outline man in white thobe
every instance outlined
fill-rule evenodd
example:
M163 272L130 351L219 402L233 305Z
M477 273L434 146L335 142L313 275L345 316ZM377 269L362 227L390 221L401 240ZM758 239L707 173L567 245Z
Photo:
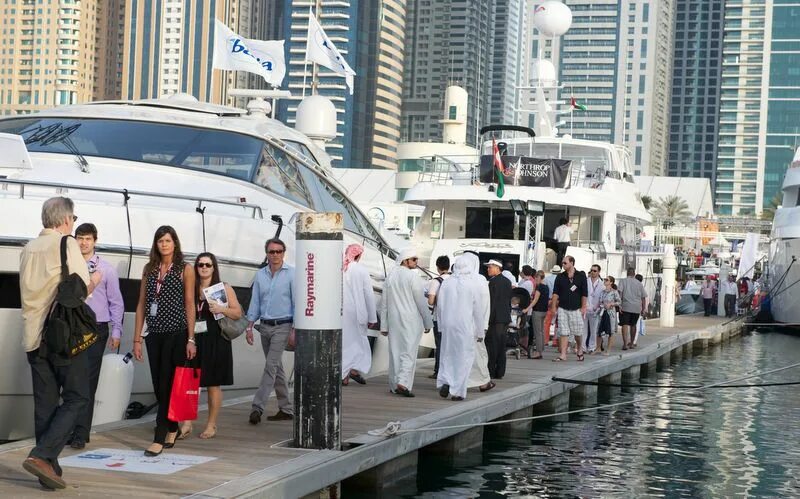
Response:
M362 385L366 383L363 375L370 371L372 359L372 354L367 336L368 326L377 322L376 308L371 278L367 269L359 262L365 248L358 244L350 244L346 250L344 260L343 313L342 332L342 376L343 384L347 385L350 378Z
M478 274L479 260L474 254L468 253L459 257L455 262L453 276L440 287L437 311L437 321L442 332L442 351L440 359L440 368L437 379L437 386L442 397L450 396L453 401L464 400L470 383L472 371L478 366L477 379L484 382L478 384L484 391L491 388L488 370L488 358L483 341L488 324L489 313L489 295L487 281Z
M414 248L406 248L398 258L399 266L392 271L385 281L380 309L381 325L381 333L389 339L389 382L392 393L408 397L413 397L412 389L421 334L429 332L432 327L432 318L424 292L424 281L417 272L417 256Z

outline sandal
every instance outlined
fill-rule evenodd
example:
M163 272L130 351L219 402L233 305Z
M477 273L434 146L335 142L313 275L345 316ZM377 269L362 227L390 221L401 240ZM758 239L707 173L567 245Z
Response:
M364 385L366 384L366 381L360 373L356 372L355 375L352 371L349 375L349 378L353 380L359 384Z
M495 383L491 381L490 382L483 386L479 387L479 391L481 392L485 392L490 390L496 387L496 383Z
M563 362L567 361L567 359L559 357L557 357L553 359L552 362Z
M212 429L206 428L199 436L200 439L210 439L215 437L217 430L216 424L210 428Z
M582 352L581 354L577 354L577 361L582 362L584 361L585 357L585 356Z
M349 380L346 378L342 380L342 385L344 386L348 386L349 384Z
M190 425L186 425L179 427L178 434L176 438L176 440L181 440L185 439L190 436L193 430L193 428L192 424L188 424Z
M464 399L464 397L456 396L454 396L450 398L452 399L450 400L455 401L463 401Z

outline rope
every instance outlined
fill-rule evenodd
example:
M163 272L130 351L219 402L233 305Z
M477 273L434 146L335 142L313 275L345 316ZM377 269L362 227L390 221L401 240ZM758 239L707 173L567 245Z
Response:
M703 388L704 385L681 385L671 384L667 385L659 384L632 384L610 383L555 377L551 380L558 382L562 382L580 385L585 385L603 387L641 388L661 388L674 389ZM717 386L712 388L739 388L758 387L779 386L800 385L800 381L794 381L792 382L781 382L753 384L729 384Z
M368 435L389 437L405 433L441 430L463 429L481 426L489 426L542 419L575 414L628 405L635 403L643 403L672 396L674 392L652 396L636 400L625 401L592 407L560 412L550 414L485 422L483 423L403 429L401 422L390 422L384 428L368 431ZM687 389L684 391L691 392L711 388L756 377L760 377L798 367L800 363L790 365L758 373L750 374L729 380Z

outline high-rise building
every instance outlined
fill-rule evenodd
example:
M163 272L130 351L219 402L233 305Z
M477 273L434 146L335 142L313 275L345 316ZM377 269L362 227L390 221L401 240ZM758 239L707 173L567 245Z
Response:
M330 99L337 110L337 136L325 146L334 167L363 168L396 168L397 148L400 138L400 120L404 57L404 32L406 20L406 0L353 1L349 0L283 0L283 25L278 34L286 40L287 77L283 86L292 92L292 97L279 102L278 118L290 125L294 125L297 106L304 96L315 92ZM353 95L349 91L344 77L324 67L305 62L309 6L319 7L314 12L325 32L348 63L356 72Z
M429 141L440 142L442 138L441 126L439 122L446 88L451 85L457 85L465 89L468 95L467 132L467 143L475 146L479 128L490 123L489 109L493 52L493 0L408 0L405 45L406 50L403 81L402 132L405 141Z
M715 200L717 213L728 215L757 215L780 190L785 170L791 160L795 146L800 143L800 45L797 34L800 30L800 0L782 0L778 3L752 0L726 0L724 10L724 26L722 60L722 74Z
M670 120L669 153L667 175L672 176L709 178L713 190L716 184L717 154L722 66L723 15L725 0L676 0L674 55Z
M220 19L236 32L238 25L237 5L247 0L209 0L202 2L190 0L126 0L126 23L122 78L122 98L127 99L155 98L179 92L191 94L202 101L221 103L226 100L226 89L236 76L234 72L212 71L212 61L214 34L214 19Z
M517 89L523 82L523 60L522 53L525 48L525 4L525 0L495 0L491 31L493 39L491 61L489 100L489 123L494 124L515 124L518 94Z
M5 0L2 4L0 44L0 114L26 113L53 106L86 102L96 99L112 98L118 95L119 27L119 12L123 0L84 0L80 2L70 2L50 0Z

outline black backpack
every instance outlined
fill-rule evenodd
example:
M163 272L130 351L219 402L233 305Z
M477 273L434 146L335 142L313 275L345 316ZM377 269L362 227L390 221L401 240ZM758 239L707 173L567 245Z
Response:
M98 334L95 313L84 303L88 293L86 284L78 274L69 274L67 262L67 236L63 236L60 243L61 273L61 278L53 305L44 325L43 342L45 348L40 348L40 353L42 357L50 356L66 360L86 350L98 340Z

